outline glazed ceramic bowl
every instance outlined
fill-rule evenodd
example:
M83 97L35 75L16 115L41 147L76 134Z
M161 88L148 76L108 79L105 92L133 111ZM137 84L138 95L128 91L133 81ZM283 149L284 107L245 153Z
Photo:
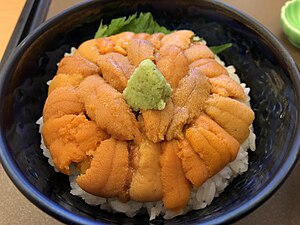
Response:
M191 212L186 215L177 217L171 220L155 219L151 224L209 224L230 223L242 217L256 208L275 192L287 177L295 164L299 153L300 137L299 92L300 88L298 68L289 54L274 36L253 19L222 3L208 0L190 1L176 1L172 0L158 1L153 0L129 1L118 0L114 1L101 0L103 1L86 2L68 10L48 21L38 28L19 45L9 59L1 72L0 81L0 99L1 103L0 120L1 127L0 132L1 161L6 171L19 190L32 202L47 213L64 222L75 224L145 224L149 223L147 216L140 215L133 218L128 218L121 214L113 214L85 204L83 200L70 194L70 188L67 176L55 172L42 154L40 147L40 136L35 122L42 114L43 105L47 96L47 87L46 82L52 78L56 71L57 63L72 46L77 47L84 41L93 37L101 18L106 24L110 19L142 11L151 11L158 22L170 29L191 29L198 35L205 38L209 45L216 45L230 42L234 45L219 56L229 65L234 65L241 78L251 89L251 103L255 113L254 130L257 136L257 151L249 153L249 170L241 176L237 177L213 203L205 209Z
M295 46L299 48L300 48L300 0L294 0L290 1L287 1L281 10L281 24L283 28L284 33L287 35L289 41Z

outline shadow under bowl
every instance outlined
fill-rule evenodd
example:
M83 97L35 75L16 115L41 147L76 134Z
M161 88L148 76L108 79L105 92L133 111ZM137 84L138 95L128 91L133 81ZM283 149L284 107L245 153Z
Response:
M88 205L81 199L70 194L70 188L67 176L55 172L42 154L40 147L40 136L35 122L42 114L43 105L47 96L47 82L56 74L57 63L72 46L77 47L85 40L93 38L101 18L106 24L110 19L142 11L150 11L160 24L170 29L190 29L207 41L209 46L231 42L234 46L219 55L229 65L234 65L242 81L250 87L251 104L255 113L254 130L257 136L257 151L249 153L249 170L241 176L237 177L211 205L203 210L193 211L184 216L180 216L171 220L155 219L151 224L189 224L208 223L213 224L233 222L256 208L275 192L291 171L299 155L300 137L299 130L299 71L295 63L284 47L280 44L274 36L254 20L225 4L209 0L197 1L169 1L142 0L133 2L120 0L112 1L103 0L84 3L68 10L48 21L38 28L19 45L10 57L1 72L0 81L0 100L2 105L0 111L0 155L3 166L14 183L26 197L45 212L66 223L91 224L99 223L106 224L149 224L147 215L139 215L133 218L128 218L121 214L113 214Z

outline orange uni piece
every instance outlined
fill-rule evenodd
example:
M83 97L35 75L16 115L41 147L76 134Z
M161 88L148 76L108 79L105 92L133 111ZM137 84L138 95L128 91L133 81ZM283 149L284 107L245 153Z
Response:
M173 211L179 211L185 207L189 200L190 196L191 186L190 182L186 178L183 170L181 161L177 155L178 151L179 151L179 147L176 140L171 141L164 142L160 145L162 145L162 154L160 159L161 169L161 178L163 189L163 202L165 207Z

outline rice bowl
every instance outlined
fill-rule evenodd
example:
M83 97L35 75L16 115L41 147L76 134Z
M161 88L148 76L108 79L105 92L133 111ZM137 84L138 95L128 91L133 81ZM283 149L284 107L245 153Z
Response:
M190 199L186 207L178 213L172 211L165 208L162 201L142 203L131 200L125 203L121 202L116 198L104 198L93 195L81 189L76 180L79 174L73 165L69 176L69 180L71 189L70 193L83 199L88 204L94 206L98 206L100 209L115 213L124 213L129 217L133 217L140 213L144 213L147 212L149 216L150 221L163 214L163 219L171 219L179 215L184 215L190 211L202 209L210 205L215 197L218 197L235 177L242 174L248 170L248 150L255 151L256 147L255 142L256 137L253 131L253 128L251 124L249 136L240 147L236 159L230 163L218 173L209 179L199 188L194 188L191 194ZM215 59L220 65L225 67L230 77L241 85L247 98L243 103L250 107L250 96L249 98L250 88L246 88L246 84L240 82L240 78L236 73L234 66L230 66L226 67L224 62L215 54ZM41 135L41 148L43 151L43 155L48 158L48 163L53 166L55 171L59 172L55 167L49 151L45 145L43 140L43 136ZM36 122L39 126L39 132L41 133L43 124L43 116ZM76 48L72 47L69 53L65 53L64 56L72 56L76 52ZM48 81L47 84L50 85L51 81ZM207 44L204 40L203 44Z
M212 3L208 1L202 1L192 4L197 10L187 11L186 7L190 2L171 4L161 5L159 9L169 13L170 18L162 18L156 14L166 24L172 24L172 27L183 27L196 28L197 33L203 33L206 40L213 44L230 42L234 43L234 47L220 56L230 65L234 64L242 79L251 87L251 106L255 110L257 118L254 124L255 132L257 136L257 149L254 153L250 152L249 169L246 173L231 182L225 193L214 200L210 206L204 209L191 212L184 216L174 218L169 222L180 223L226 223L235 221L251 211L261 204L274 193L292 168L296 160L299 144L296 138L299 134L299 127L297 122L298 106L299 73L288 53L276 39L259 24L241 13L221 3ZM69 50L71 46L78 46L79 42L91 37L90 29L95 29L99 22L94 20L85 20L91 13L98 14L102 9L102 3L84 3L48 22L31 35L17 50L9 64L1 72L1 98L7 107L1 111L1 151L1 157L4 168L17 186L33 203L56 218L67 223L89 224L104 223L108 222L129 224L137 222L147 223L148 217L137 216L132 219L120 214L107 213L97 207L92 207L68 193L70 189L65 177L54 172L53 168L47 166L46 159L41 155L39 146L40 136L36 135L38 127L33 125L41 114L41 104L46 98L46 81L52 78L56 64L65 52ZM104 17L108 19L122 15L116 11L112 13L105 7L108 13ZM127 10L136 10L134 6L124 3ZM119 1L108 4L123 8ZM77 26L88 23L87 30ZM14 96L15 104L6 96ZM25 117L22 112L26 109L29 114ZM74 32L81 35L74 39ZM36 54L28 54L33 48ZM154 2L147 2L152 6L156 7ZM35 145L28 148L28 142ZM203 12L207 17L199 17ZM179 8L183 11L178 11L178 5L183 6ZM177 14L171 13L176 8ZM22 127L18 125L25 125L26 131ZM24 123L32 123L32 127ZM37 61L41 64L32 64ZM17 94L26 93L26 96ZM48 66L44 64L46 59Z

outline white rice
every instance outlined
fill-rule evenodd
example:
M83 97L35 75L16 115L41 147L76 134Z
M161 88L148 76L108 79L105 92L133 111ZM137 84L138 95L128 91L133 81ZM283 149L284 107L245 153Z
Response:
M206 181L200 188L192 190L189 202L183 210L177 213L164 208L163 201L142 203L130 200L126 203L121 202L115 198L104 198L95 196L88 193L83 190L77 185L76 180L78 174L72 169L73 173L69 177L71 189L70 194L81 197L88 205L99 206L100 210L105 210L111 212L118 212L126 214L129 217L133 217L142 211L147 211L151 220L155 219L157 216L162 215L164 219L170 219L179 215L183 215L192 210L202 209L210 205L214 198L219 196L229 184L236 176L240 175L248 170L248 154L247 150L249 149L253 151L255 150L255 141L256 137L251 126L250 127L250 132L249 136L246 140L240 147L236 160L230 163L217 174ZM233 66L228 66L226 68L231 78L240 83L245 93L248 97L244 103L250 107L250 99L249 95L250 89L246 87L246 84L240 82L240 80ZM49 164L54 167L54 165L49 151L44 144L43 137L41 137L41 148L44 154L48 159ZM43 123L42 116L36 123L40 126L39 131L40 133ZM218 63L225 66L224 62L222 61L216 56L215 58ZM73 55L76 49L72 48L71 53L67 53L64 55Z
M69 54L68 52L63 55L65 56L70 56L74 55L77 49L75 47L71 47L70 52Z

